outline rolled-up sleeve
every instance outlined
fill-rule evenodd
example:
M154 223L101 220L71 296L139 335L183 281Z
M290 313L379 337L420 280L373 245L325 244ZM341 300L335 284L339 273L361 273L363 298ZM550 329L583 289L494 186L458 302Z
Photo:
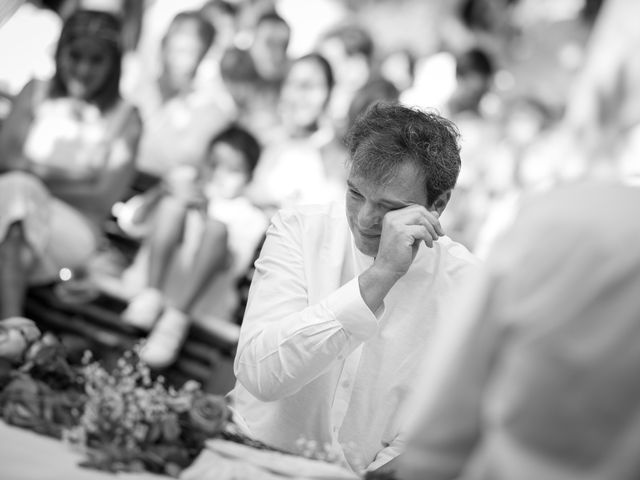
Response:
M293 394L322 374L340 357L348 354L361 343L375 334L378 327L377 319L361 298L357 277L346 283L315 304L309 304L308 285L300 221L293 213L279 213L272 220L256 269L242 326L234 368L237 379L251 394L264 401L273 401Z

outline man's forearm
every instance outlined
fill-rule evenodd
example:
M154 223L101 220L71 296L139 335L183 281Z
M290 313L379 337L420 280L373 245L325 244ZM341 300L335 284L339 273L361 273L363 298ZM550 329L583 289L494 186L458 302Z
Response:
M384 299L391 289L401 276L379 269L375 264L361 274L358 278L361 296L365 303L374 314L382 307Z

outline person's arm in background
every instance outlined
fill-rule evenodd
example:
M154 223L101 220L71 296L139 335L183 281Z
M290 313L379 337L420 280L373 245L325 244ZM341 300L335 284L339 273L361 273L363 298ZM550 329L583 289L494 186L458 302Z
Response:
M33 120L33 115L32 108L34 92L37 87L37 81L30 81L13 100L10 112L3 122L0 131L0 173L18 169L27 169L27 164L23 155L23 149L25 141Z
M574 81L568 98L562 125L570 136L570 148L582 150L589 157L604 151L607 156L624 141L623 136L629 127L640 122L640 91L637 86L640 75L640 63L637 52L640 42L640 31L637 27L635 19L640 15L640 3L633 0L607 0L602 6L590 35L583 64Z
M47 182L55 192L57 197L72 205L84 205L89 210L100 212L108 211L110 207L124 196L130 186L135 174L135 161L139 142L142 131L142 123L138 111L131 107L119 133L109 144L105 167L95 182L76 182L63 180L58 183L52 180Z

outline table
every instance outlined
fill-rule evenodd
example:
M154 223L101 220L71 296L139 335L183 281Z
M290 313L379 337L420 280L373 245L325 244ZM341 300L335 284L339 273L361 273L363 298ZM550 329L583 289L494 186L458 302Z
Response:
M228 479L247 480L358 480L358 476L352 472L332 464L261 450L222 440L210 440L204 451L180 477L184 480L223 480ZM58 440L37 434L28 430L10 426L0 420L0 480L170 480L170 477L146 473L120 473L114 474L77 466L83 459L82 454Z
M169 477L146 473L122 473L116 474L78 467L83 458L82 454L73 450L67 445L58 440L38 434L28 430L10 426L0 420L0 479L5 480L170 480Z

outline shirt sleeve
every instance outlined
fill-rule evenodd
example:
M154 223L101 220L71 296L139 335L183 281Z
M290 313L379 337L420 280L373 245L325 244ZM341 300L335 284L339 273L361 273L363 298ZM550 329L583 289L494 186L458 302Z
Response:
M259 259L250 290L248 303L241 331L234 369L237 379L251 394L264 401L273 401L293 394L329 369L333 362L347 355L361 343L375 334L378 326L376 317L367 306L361 296L357 277L330 294L320 302L310 305L308 298L307 271L304 264L304 254L302 246L302 230L296 215L277 214L272 221Z

